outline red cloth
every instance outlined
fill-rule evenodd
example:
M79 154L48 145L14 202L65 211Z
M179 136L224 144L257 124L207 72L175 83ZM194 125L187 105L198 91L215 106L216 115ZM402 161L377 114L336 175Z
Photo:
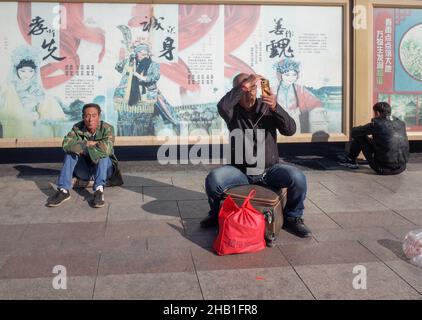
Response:
M230 196L226 198L219 213L219 233L213 245L215 252L219 255L258 252L266 248L265 237L265 219L264 215L250 204L250 200L255 196L256 191L252 190L240 208Z

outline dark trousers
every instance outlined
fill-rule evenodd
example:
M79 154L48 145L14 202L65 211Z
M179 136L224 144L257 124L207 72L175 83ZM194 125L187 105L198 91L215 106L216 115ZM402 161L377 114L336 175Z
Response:
M391 175L398 174L402 172L406 169L406 163L397 168L389 168L381 165L375 158L375 148L373 139L372 139L367 136L359 136L361 137L356 137L352 139L350 146L349 153L349 157L354 160L358 157L359 153L362 152L369 165L377 174L384 175Z

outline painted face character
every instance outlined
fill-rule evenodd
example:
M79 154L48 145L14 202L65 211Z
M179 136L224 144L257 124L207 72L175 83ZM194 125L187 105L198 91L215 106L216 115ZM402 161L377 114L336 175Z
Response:
M298 78L298 74L297 71L293 70L290 70L282 74L281 75L281 79L284 83L286 85L291 85L296 82Z
M29 66L25 66L18 69L17 72L19 79L20 79L24 81L28 81L32 79L35 73L35 69Z

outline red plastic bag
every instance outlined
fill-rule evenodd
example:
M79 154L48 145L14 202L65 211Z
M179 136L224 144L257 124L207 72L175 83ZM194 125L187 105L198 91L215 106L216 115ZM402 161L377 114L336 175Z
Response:
M266 245L265 240L265 219L264 215L250 204L250 200L255 196L257 190L252 190L240 208L230 196L226 198L219 212L219 233L213 245L214 250L218 255L222 255L255 252L265 249Z

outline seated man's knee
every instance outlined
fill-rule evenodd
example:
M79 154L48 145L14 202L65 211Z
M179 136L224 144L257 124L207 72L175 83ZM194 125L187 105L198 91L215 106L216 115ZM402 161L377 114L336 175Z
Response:
M221 177L219 173L220 169L219 171L220 168L216 168L209 172L205 180L205 188L208 195L212 195L214 194L221 183Z
M205 186L207 194L210 196L218 195L223 193L227 183L227 179L232 178L234 173L235 173L236 169L229 166L224 166L212 170L207 176L205 180Z
M295 168L294 169L296 170L292 170L290 173L291 179L293 183L296 187L303 188L306 190L307 182L305 174L299 169Z
M287 179L286 183L291 187L302 188L306 189L307 182L306 177L303 172L299 169L295 167L282 165L277 165L277 169L282 171L282 175L278 177L285 177L281 179Z

